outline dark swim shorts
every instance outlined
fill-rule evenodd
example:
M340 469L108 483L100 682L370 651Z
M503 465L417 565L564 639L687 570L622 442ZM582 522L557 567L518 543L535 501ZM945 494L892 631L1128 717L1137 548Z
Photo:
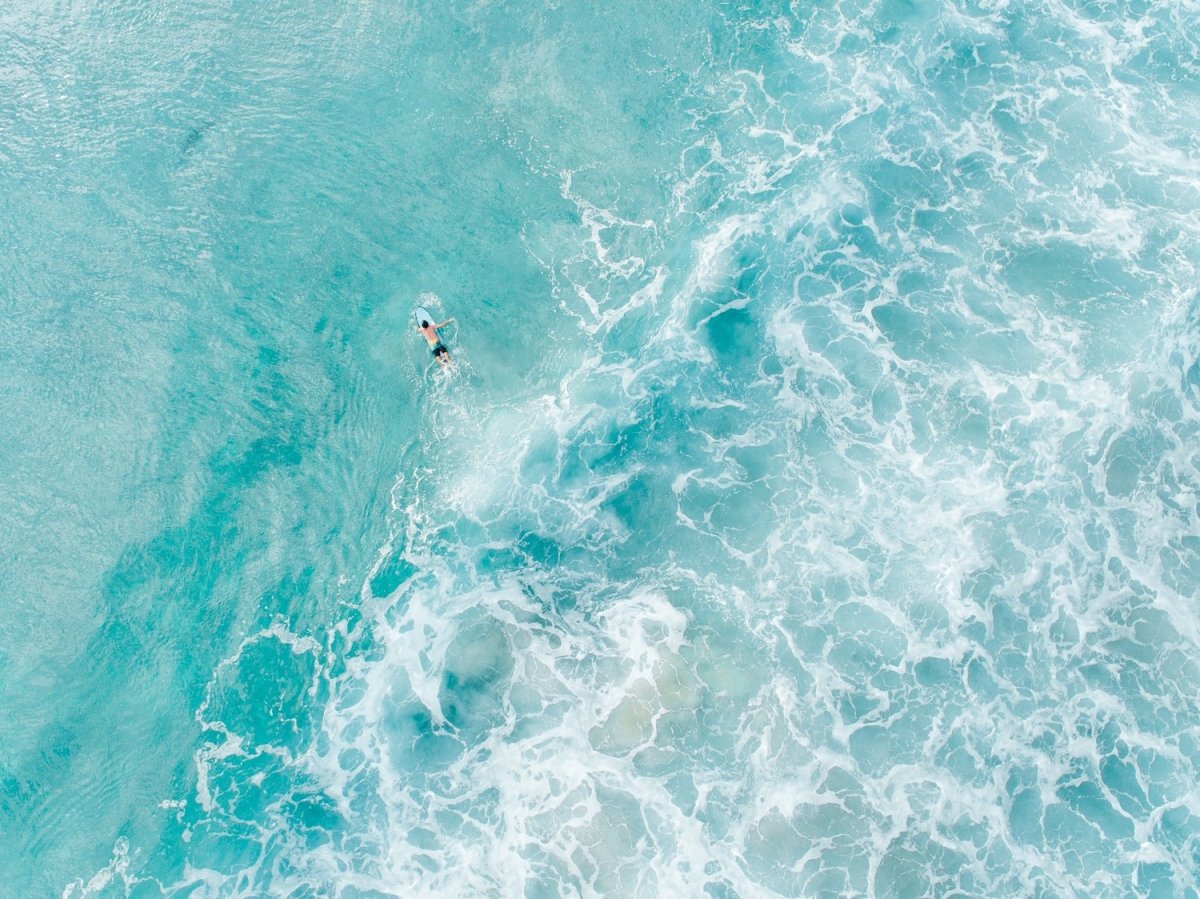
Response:
M437 358L439 355L448 354L448 350L443 343L439 342L432 349L433 358Z

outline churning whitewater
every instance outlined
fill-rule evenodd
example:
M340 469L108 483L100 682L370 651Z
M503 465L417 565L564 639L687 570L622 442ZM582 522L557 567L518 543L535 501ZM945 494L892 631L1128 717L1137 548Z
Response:
M0 12L0 220L7 264L0 266L0 584L0 880L14 897L324 897L1200 897L1200 3L1127 0L751 2L409 2L15 2ZM442 372L412 321L417 305L442 321L454 368Z

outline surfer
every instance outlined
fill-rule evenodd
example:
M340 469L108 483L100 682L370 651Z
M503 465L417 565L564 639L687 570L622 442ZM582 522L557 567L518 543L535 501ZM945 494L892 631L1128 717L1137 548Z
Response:
M449 365L451 360L447 348L441 339L437 330L457 320L452 317L441 323L433 324L427 319L423 318L419 320L419 328L431 348L433 356L443 368Z

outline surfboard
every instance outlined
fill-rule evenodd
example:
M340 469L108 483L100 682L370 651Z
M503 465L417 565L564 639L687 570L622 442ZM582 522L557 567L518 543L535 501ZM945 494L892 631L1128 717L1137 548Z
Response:
M422 321L427 321L432 324L436 323L436 319L424 306L417 306L414 310L414 321L419 331Z

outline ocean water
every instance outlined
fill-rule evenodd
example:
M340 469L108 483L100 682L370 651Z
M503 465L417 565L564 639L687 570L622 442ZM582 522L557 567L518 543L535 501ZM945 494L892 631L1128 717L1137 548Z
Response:
M904 897L1194 897L1200 886L1200 2L1127 0L740 2L301 0L15 0L0 10L0 888L12 897ZM456 370L440 376L409 316L418 301L447 316Z

